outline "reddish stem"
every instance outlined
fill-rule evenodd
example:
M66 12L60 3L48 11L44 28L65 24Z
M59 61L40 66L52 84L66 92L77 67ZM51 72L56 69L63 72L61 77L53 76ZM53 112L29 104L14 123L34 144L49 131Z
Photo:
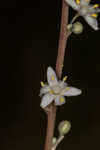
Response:
M68 12L69 8L65 1L63 0L62 8L62 12L61 25L60 36L59 41L58 54L56 64L56 72L58 77L61 78L63 65L65 52L66 45L69 34L68 29L67 31L68 17Z
M55 123L56 115L56 107L52 104L51 103L50 110L48 113L48 119L47 132L45 144L45 149L43 150L51 150L52 146L52 140L54 132Z
M68 15L68 8L69 8L65 1L63 0L62 1L62 10L61 25L60 36L58 50L58 54L56 64L56 72L59 79L61 78L63 65L65 52L66 44L69 33L67 31ZM48 113L48 119L47 132L45 144L45 146L44 150L51 150L52 146L52 142L54 131L56 116L56 105L55 107L53 103L50 107L50 111Z

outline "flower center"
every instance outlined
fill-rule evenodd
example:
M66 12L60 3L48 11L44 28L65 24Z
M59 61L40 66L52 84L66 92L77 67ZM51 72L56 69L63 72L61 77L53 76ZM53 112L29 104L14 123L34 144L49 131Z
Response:
M61 90L62 89L58 86L54 86L52 89L54 93L55 94L59 94Z

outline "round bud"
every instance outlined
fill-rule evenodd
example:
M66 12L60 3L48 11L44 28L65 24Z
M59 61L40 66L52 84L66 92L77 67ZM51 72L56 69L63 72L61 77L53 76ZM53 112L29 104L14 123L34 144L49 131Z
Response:
M56 136L55 138L54 136L52 140L52 145L55 145L57 140Z
M79 22L77 22L73 24L72 27L72 31L74 34L78 34L82 33L83 29L83 25Z
M72 30L72 24L68 24L67 26L67 30L70 31Z
M71 123L68 121L63 121L59 124L58 129L60 135L64 135L68 133L70 131L71 127Z

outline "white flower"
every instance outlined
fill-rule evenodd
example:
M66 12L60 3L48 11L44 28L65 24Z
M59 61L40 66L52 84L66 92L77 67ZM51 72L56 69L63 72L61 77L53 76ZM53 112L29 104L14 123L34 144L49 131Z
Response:
M40 90L40 96L42 96L43 95L40 106L43 108L44 108L50 104L54 101L55 105L61 105L65 103L65 99L64 96L76 96L81 94L82 92L81 90L73 87L69 87L65 82L67 78L68 77L64 77L62 82L61 80L58 81L57 77L54 71L51 67L48 67L47 72L47 78L48 84L43 84L45 83L41 82L41 86L42 86Z
M94 30L98 30L99 28L98 29L97 17L98 15L96 14L100 12L100 10L98 7L100 6L97 4L93 5L88 3L90 3L90 0L65 0L72 8L78 12L80 16L83 16L86 21Z

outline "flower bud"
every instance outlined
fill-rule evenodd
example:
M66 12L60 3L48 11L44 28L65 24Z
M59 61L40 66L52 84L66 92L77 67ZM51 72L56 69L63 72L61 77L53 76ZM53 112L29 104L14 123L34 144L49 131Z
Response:
M72 30L72 24L68 24L67 26L67 30L70 31Z
M74 34L78 34L82 33L83 29L83 25L79 22L77 22L73 24L72 27L72 31Z
M59 124L58 129L60 136L67 134L70 130L71 128L71 123L68 121L63 121Z

